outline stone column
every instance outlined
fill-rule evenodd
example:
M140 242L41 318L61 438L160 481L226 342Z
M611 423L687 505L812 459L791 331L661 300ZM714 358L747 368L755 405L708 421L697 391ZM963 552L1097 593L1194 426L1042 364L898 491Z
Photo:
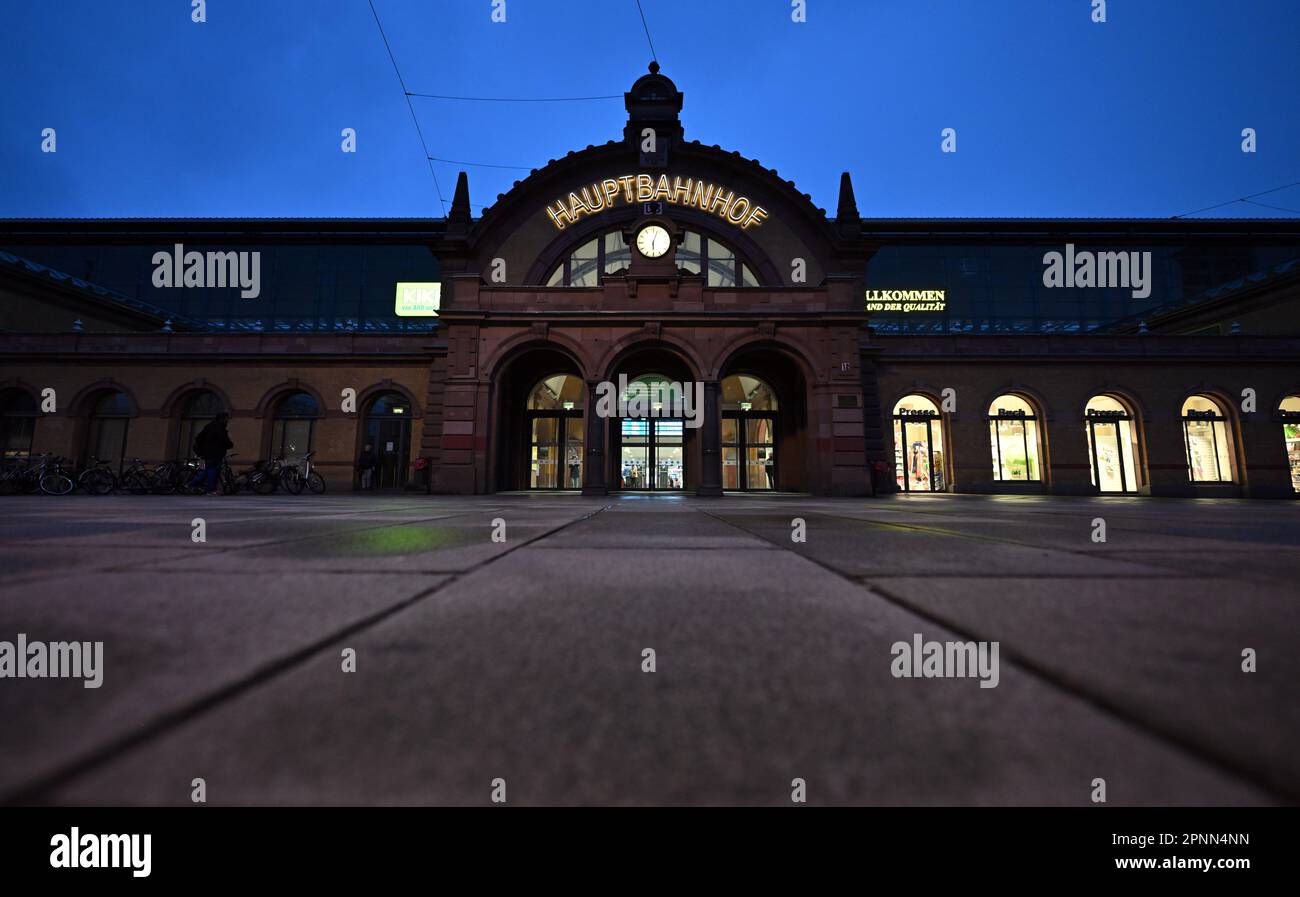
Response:
M703 422L699 432L701 447L702 469L700 473L696 496L717 497L722 496L721 421L721 396L720 381L716 380L704 381L704 409Z
M583 483L582 494L590 496L604 496L608 494L607 477L606 441L608 426L608 420L597 416L597 386L601 381L589 379L586 383L586 398L584 414L584 440Z

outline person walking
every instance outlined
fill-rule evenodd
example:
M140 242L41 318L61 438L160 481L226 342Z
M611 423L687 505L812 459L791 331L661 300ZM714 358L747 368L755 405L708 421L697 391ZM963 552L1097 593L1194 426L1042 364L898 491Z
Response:
M205 468L196 474L189 484L190 487L202 486L204 492L217 495L221 468L227 452L234 446L228 432L229 413L221 412L205 426L194 439L193 450L205 463Z
M371 444L367 443L364 446L357 463L357 469L360 475L360 489L367 491L373 490L373 479L375 470L377 466L377 460Z

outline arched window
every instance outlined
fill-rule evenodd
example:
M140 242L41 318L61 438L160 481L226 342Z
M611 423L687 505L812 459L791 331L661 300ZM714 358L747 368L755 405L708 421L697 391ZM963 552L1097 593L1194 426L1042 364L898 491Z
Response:
M309 393L298 391L286 395L278 401L275 407L269 456L273 458L299 455L313 449L315 424L321 415L319 405Z
M227 410L219 397L211 390L196 390L185 399L179 423L175 455L177 459L188 459L194 452L193 445L194 439L205 426L215 418L217 414Z
M1092 482L1103 493L1135 493L1139 485L1135 460L1138 456L1137 432L1133 416L1124 403L1110 395L1098 395L1091 398L1086 405L1085 414Z
M1034 409L1026 400L1014 394L1004 394L993 401L988 410L994 480L1004 482L1041 482L1038 418Z
M721 381L722 412L721 429L722 457L722 478L724 490L768 491L778 489L777 447L776 442L778 402L774 390L763 381L749 375L731 375Z
M7 461L30 457L36 420L39 415L37 401L24 389L11 389L0 392L0 458Z
M1192 483L1225 483L1234 481L1227 444L1226 419L1222 409L1216 400L1204 395L1193 395L1185 401L1182 408L1182 418L1189 479Z
M533 489L580 489L582 485L582 471L584 436L583 402L584 384L580 377L568 374L556 374L540 380L528 394L526 417L529 436L529 487Z
M88 462L95 460L106 461L120 471L124 460L130 419L132 412L130 400L125 393L118 391L108 391L101 394L91 407L87 437L86 453Z
M677 248L676 258L678 267L692 274L706 273L706 284L711 287L727 287L734 286L755 287L760 285L755 268L737 254L735 250L722 241L696 231L684 230L681 244ZM620 229L589 239L576 248L552 270L545 283L549 286L590 287L598 286L603 275L620 273L631 263L631 252Z
M377 464L371 488L400 488L405 487L410 444L412 409L410 403L402 393L395 391L382 392L370 401L366 410L363 446L369 445Z
M1284 398L1279 407L1279 416L1282 421L1284 444L1288 460L1292 487L1295 492L1300 493L1300 395L1294 395Z
M942 491L946 488L942 426L942 420L938 409L932 400L922 395L909 395L899 400L893 410L894 433L896 456L896 478L899 489L906 492L923 491Z
M685 488L684 420L680 417L659 416L672 413L674 404L682 399L672 384L671 378L661 374L646 374L631 380L621 398L627 405L629 415L645 415L624 417L620 420L619 437L620 488L631 490L681 490Z

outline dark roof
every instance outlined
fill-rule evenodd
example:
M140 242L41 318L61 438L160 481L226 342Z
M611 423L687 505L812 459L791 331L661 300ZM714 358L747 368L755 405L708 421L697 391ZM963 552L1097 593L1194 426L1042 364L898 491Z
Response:
M163 322L170 319L174 325L186 329L203 329L203 323L197 320L140 300L125 294L73 276L6 251L0 249L0 270L6 270L26 278L60 286L99 303L107 302L114 303Z

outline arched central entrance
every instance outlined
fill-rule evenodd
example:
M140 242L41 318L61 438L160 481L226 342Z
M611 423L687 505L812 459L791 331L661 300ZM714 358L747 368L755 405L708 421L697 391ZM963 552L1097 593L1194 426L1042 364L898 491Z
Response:
M681 396L677 386L685 386L662 374L643 374L630 382L621 397L628 407L634 407L639 394L644 398L647 412L644 416L621 417L616 432L618 439L618 484L620 489L635 491L683 491L686 483L686 451L684 417L674 416L674 402Z
M494 460L488 488L493 491L555 491L583 489L584 483L586 382L576 360L566 351L550 344L532 343L517 351L501 368L494 394L496 424L493 453Z
M808 380L792 349L769 341L744 346L721 367L720 391L722 490L727 491L807 491L813 488L816 462L810 458L808 415Z
M579 377L568 374L557 374L541 379L530 392L526 404L528 447L528 489L581 489L584 436L584 417L582 408L583 384Z
M766 382L754 376L735 374L721 380L722 414L721 444L722 448L722 481L724 490L753 491L772 491L778 488L777 440L779 405L775 392Z

